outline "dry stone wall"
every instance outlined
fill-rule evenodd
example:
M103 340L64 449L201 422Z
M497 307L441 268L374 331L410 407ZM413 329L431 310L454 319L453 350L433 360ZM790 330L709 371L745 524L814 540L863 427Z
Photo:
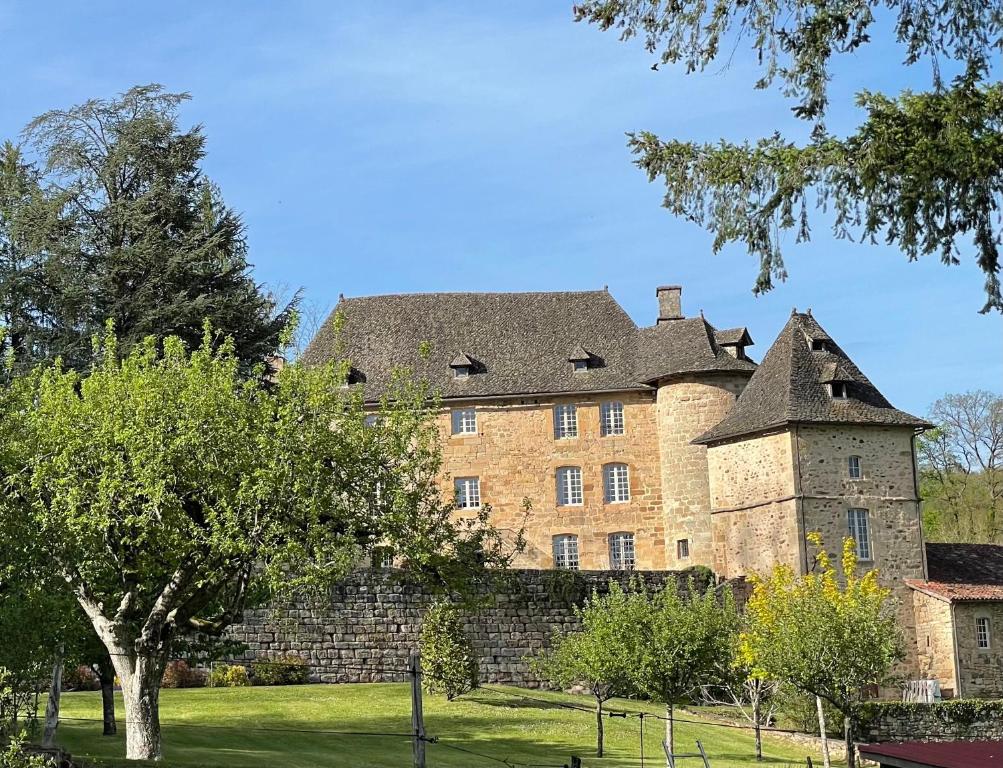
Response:
M247 645L246 653L233 661L249 663L255 659L292 652L310 661L313 679L325 682L400 682L411 650L418 647L422 616L434 597L417 585L403 581L398 570L362 570L332 591L325 605L293 604L246 612L243 623L231 628L230 637ZM599 571L585 572L520 570L511 572L508 586L497 590L489 604L467 614L466 629L479 656L481 681L537 687L542 683L529 670L525 657L547 647L555 630L570 631L579 627L572 605L595 589L604 590L612 579L626 586L632 575L654 589L676 574L669 572L634 572Z
M920 739L926 741L994 740L1003 739L1003 700L982 700L958 699L933 704L899 703L867 703L860 710L859 741L874 743Z

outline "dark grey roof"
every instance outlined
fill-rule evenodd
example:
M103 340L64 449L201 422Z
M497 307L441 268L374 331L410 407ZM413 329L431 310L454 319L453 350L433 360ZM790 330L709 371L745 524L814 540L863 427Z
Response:
M719 330L714 332L715 339L720 346L749 346L753 344L752 338L745 327L731 329Z
M825 332L810 314L793 314L730 411L719 424L692 442L706 444L763 431L793 423L842 423L925 427L929 425L921 419L894 408ZM828 373L847 381L848 397L844 400L831 398L823 382ZM822 339L828 342L826 350L812 351L811 340Z
M929 581L937 582L1003 586L1003 545L982 544L926 543L926 549Z
M683 373L730 371L750 376L756 365L730 356L714 341L714 329L701 318L677 320L640 330L607 291L580 292L403 294L342 299L302 356L307 365L345 359L360 372L366 400L376 400L386 392L394 370L403 367L428 380L443 397L482 397L524 394L648 389L647 383ZM455 378L449 364L463 354L475 364L469 378ZM575 372L572 360L583 351L590 363L588 372Z

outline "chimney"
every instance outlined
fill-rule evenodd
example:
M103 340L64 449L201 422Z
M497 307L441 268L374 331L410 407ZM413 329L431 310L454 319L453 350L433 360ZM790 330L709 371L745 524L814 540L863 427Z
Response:
M674 320L683 319L683 315L681 309L681 297L682 287L677 285L675 286L660 286L656 288L656 294L659 306L659 313L657 323L660 325Z

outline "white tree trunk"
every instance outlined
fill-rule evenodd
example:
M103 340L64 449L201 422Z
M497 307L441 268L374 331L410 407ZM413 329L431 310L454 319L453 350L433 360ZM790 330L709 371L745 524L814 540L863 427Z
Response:
M126 758L130 760L158 760L162 759L161 728L159 720L159 695L164 663L162 658L120 653L126 649L111 650L122 690L126 725Z
M46 707L42 746L49 747L54 747L55 736L59 721L60 702L64 661L63 645L60 645L56 652L53 667L51 684Z
M830 756L823 705L821 697L816 696L816 701L821 741L822 746L823 762L824 768L831 768Z

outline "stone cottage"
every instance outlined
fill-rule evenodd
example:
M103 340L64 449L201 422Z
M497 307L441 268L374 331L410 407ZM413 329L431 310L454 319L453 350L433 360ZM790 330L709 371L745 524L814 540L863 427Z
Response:
M442 293L343 298L304 354L306 363L348 359L350 385L361 387L367 402L376 405L400 367L428 380L441 395L445 488L454 492L459 512L489 503L494 524L505 531L523 526L523 500L532 501L521 567L585 570L675 570L701 564L728 578L764 571L780 561L802 572L810 566L805 536L817 530L832 547L848 534L855 539L861 562L877 567L898 599L908 642L907 674L936 677L947 694L1003 695L1003 657L990 655L1003 601L1000 560L981 570L974 565L1000 553L946 545L923 546L914 441L928 423L893 407L811 315L795 312L758 366L747 353L754 341L746 327L716 328L708 319L683 315L680 286L657 287L657 323L639 328L607 291L522 293ZM945 588L939 563L963 563L968 586L988 584L983 592ZM969 641L990 643L967 651ZM988 598L977 603L959 594Z

